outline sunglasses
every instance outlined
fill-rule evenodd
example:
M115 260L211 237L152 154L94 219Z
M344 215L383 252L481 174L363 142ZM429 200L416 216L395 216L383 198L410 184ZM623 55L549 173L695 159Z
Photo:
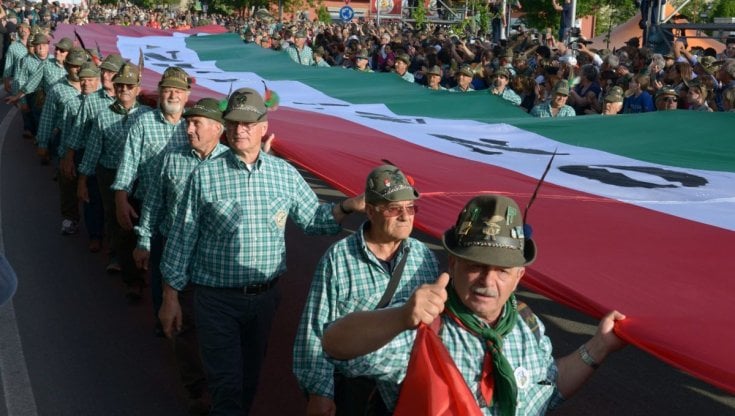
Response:
M408 215L415 215L418 211L418 206L414 205L408 206L388 206L381 210L384 217L396 217L400 215L404 212Z
M663 99L665 100L663 101L671 103L672 102L678 102L678 98L670 97L668 97Z

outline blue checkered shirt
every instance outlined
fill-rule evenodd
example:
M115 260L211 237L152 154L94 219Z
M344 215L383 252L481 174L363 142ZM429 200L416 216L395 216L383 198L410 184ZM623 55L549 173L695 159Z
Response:
M29 94L37 91L39 88L47 92L49 91L52 86L65 78L67 74L67 72L63 66L58 64L55 58L49 58L44 61L41 64L33 74L31 74L27 81L19 87L24 94Z
M80 91L65 79L64 81L56 84L47 92L40 118L38 123L37 140L39 148L48 148L55 130L60 130L63 124L64 110L64 106L71 105L74 101L78 101Z
M16 40L10 44L6 53L5 58L5 62L3 76L5 78L13 78L15 75L15 71L19 62L28 54L28 49L20 40Z
M126 115L114 112L109 107L101 111L93 123L89 133L86 149L81 163L78 169L79 173L88 176L94 175L98 165L108 169L118 169L121 159L127 133L136 120L144 114L152 112L150 107L136 104Z
M69 149L78 150L84 149L92 126L94 121L100 112L108 107L115 102L115 96L109 96L104 88L101 88L84 98L78 113L74 120L69 130L62 132L62 141L64 141Z
M522 102L522 98L510 88L506 87L501 94L496 94L492 86L487 90L493 95L497 95L506 100L516 105L520 105Z
M515 373L520 368L525 369L528 377L526 384L518 383L518 389L516 415L542 415L560 404L564 400L556 387L558 370L552 355L552 346L548 337L544 335L545 328L537 317L541 335L540 342L519 314L513 330L504 337L502 351ZM390 409L394 408L398 397L400 386L405 376L416 333L415 329L401 333L388 344L376 352L348 361L333 360L337 369L351 376L363 375L390 383L392 389L382 397ZM497 406L490 406L484 401L479 385L487 343L462 328L453 320L443 313L440 337L485 415L501 415Z
M551 106L550 102L545 102L534 106L530 112L531 116L543 118L553 117L551 110ZM561 107L556 117L576 117L576 112L570 105L565 105Z
M303 65L312 66L316 64L313 57L313 51L308 45L304 45L303 50L298 50L294 44L285 49L287 53L293 61Z
M160 109L156 109L140 116L130 128L127 137L122 157L115 181L111 184L111 189L125 191L140 201L145 200L145 195L153 178L157 173L162 155L169 151L182 146L188 143L188 137L186 133L186 122L182 116L176 124L168 123ZM132 192L135 184L135 193Z
M364 232L369 223L365 223L356 233L335 243L324 255L317 266L298 330L293 353L294 366L293 370L301 388L308 393L330 398L334 397L334 385L333 380L334 366L324 354L321 345L321 337L327 324L351 312L375 309L383 295L392 276L368 248L364 239ZM395 261L396 265L406 254L406 247L408 254L404 270L395 293L389 304L404 304L416 288L422 284L434 282L439 274L437 261L433 253L420 241L410 238L403 243Z
M175 289L182 290L189 282L212 287L243 287L254 284L263 284L281 275L286 269L285 233L286 219L290 217L306 234L336 234L342 229L334 220L331 204L319 204L317 197L297 171L285 161L261 152L251 171L234 153L228 152L216 159L200 165L192 174L165 246L161 267L164 280Z
M218 143L215 148L205 159L201 159L194 149L189 144L174 150L164 155L159 172L153 180L142 206L139 224L135 227L135 231L138 236L138 248L150 251L150 239L156 231L166 238L173 225L176 213L181 201L191 173L199 164L217 157L228 151L228 147Z
M17 94L21 86L25 84L32 74L36 72L43 61L34 55L28 54L17 63L14 72L15 76L12 83L12 93ZM24 97L20 102L26 102Z

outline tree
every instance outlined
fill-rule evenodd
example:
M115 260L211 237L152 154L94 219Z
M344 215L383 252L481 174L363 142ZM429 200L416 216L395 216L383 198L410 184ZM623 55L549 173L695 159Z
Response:
M596 16L598 21L611 22L614 26L627 20L634 15L637 9L633 0L578 0L576 14L577 18L588 16ZM524 15L523 19L529 27L536 28L540 30L550 27L553 29L552 33L557 33L560 23L560 13L553 8L551 1L547 0L527 0L522 3ZM597 34L608 30L609 26L597 24Z
M713 9L712 17L735 17L735 0L719 0Z

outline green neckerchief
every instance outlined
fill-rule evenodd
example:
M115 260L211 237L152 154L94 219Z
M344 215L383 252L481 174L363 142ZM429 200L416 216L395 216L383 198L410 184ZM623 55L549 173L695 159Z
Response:
M114 103L109 106L110 110L117 114L126 116L125 118L135 111L140 106L136 99L133 105L130 109L126 109L117 99Z
M492 375L494 382L492 402L497 404L501 415L514 415L517 404L517 386L513 370L508 361L502 353L502 345L503 337L511 331L516 323L517 315L516 301L514 295L510 296L504 307L504 311L494 328L484 323L465 305L460 300L452 284L447 286L448 298L445 305L449 316L471 333L483 339L487 345L486 354L490 354L492 361Z

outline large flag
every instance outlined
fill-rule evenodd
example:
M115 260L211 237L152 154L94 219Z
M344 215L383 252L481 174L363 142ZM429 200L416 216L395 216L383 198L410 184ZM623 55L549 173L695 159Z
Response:
M89 25L75 28L87 43L97 42L105 53L118 51L136 63L140 48L145 56L144 88L154 93L159 76L168 65L180 65L197 79L191 98L222 97L232 88L248 87L263 90L263 81L281 96L281 107L269 116L271 130L276 133L275 151L348 194L360 194L368 171L387 160L414 177L422 196L416 226L437 237L452 224L464 203L479 193L500 193L514 198L525 207L552 153L558 154L528 218L540 255L522 281L527 287L597 318L615 308L629 317L615 328L622 337L659 358L729 392L735 394L735 336L731 330L735 323L731 310L735 294L735 280L726 260L735 248L735 114L679 111L610 117L589 116L572 119L534 119L517 108L485 92L463 94L428 90L388 74L365 74L339 68L304 67L291 62L287 55L243 44L235 34L189 36L147 29ZM57 31L68 36L75 27L63 26Z

